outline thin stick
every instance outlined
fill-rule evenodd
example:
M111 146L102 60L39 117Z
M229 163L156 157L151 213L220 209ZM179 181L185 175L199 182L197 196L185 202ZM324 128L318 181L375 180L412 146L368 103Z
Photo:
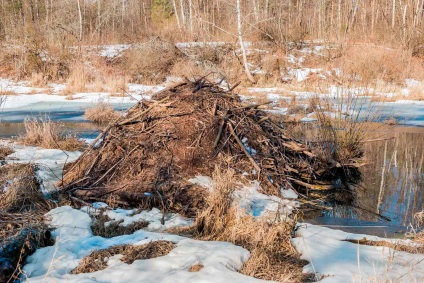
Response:
M231 133L243 151L244 153L257 171L259 175L259 173L261 170L261 169L254 159L251 156L246 149L243 144L238 137L235 132L233 127L231 123L228 123L228 127L229 127Z
M139 118L153 109L153 108L166 101L169 100L170 96L167 96L167 97L161 100L154 103L150 106L144 111L136 115L135 117L129 118L119 123L117 124L121 126L122 126L130 123Z

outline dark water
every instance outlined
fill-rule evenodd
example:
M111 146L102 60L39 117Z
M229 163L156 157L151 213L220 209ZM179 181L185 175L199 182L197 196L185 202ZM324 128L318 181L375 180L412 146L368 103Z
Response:
M350 231L354 230L359 233L395 236L400 231L406 231L409 225L415 223L414 215L424 209L424 128L395 126L385 126L374 132L379 138L375 141L365 143L365 152L364 156L366 165L360 168L361 176L360 181L351 187L348 193L353 199L347 202L337 201L324 203L334 209L320 212L318 216L307 221L319 224L331 227L338 226L339 229ZM346 194L342 192L332 192L331 199L342 199Z
M66 134L71 134L75 135L79 138L84 139L94 139L99 134L103 127L94 124L90 122L61 122L61 126L60 129ZM0 123L0 139L16 138L20 136L25 135L25 131L24 124L21 122L12 123L8 122L6 123L2 122L4 123Z
M84 118L84 113L86 109L93 106L93 103L81 102L74 102L41 102L32 104L29 106L13 109L4 109L0 111L0 122L23 122L27 118L32 117L49 117L51 121L72 122L87 122ZM114 109L119 111L128 109L133 104L118 104L114 105Z

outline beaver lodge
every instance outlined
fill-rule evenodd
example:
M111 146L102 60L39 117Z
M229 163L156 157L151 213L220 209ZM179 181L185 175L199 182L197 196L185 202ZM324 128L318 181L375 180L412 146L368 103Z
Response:
M322 157L312 149L293 139L281 124L268 113L260 109L262 105L247 105L241 101L239 96L230 91L226 91L204 79L195 82L187 81L156 94L151 101L141 101L128 110L126 114L108 125L76 162L67 166L60 187L74 199L86 202L103 201L111 205L127 206L144 208L159 207L166 211L177 212L187 216L193 216L203 205L206 191L197 185L189 183L188 179L198 175L210 176L216 165L234 169L239 174L260 182L265 194L281 196L281 188L290 188L299 191L328 189L341 172L339 163Z

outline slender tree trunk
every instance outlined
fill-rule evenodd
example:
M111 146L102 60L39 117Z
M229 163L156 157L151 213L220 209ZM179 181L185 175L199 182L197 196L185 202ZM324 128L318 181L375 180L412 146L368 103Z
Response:
M237 20L238 39L242 53L243 58L243 62L245 70L245 72L248 78L252 83L256 83L254 78L249 69L248 63L247 60L246 52L243 41L242 24L242 15L240 3L240 0L236 0Z
M186 27L186 20L185 16L184 5L183 0L180 0L180 6L181 14L182 24L184 27L185 29Z
M82 12L80 2L80 0L77 0L78 11L79 19L79 41L82 41L83 35L83 25Z
M395 15L396 9L396 0L393 0L392 5L392 29L396 28L395 27L395 19L396 13Z
M181 25L179 16L177 8L176 0L172 0L173 7L175 16L177 21L177 25L179 29L181 29Z
M99 35L101 34L101 0L97 0L97 27Z

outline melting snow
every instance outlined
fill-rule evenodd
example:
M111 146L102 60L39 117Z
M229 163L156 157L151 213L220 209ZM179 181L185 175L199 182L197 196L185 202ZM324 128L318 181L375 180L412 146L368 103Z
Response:
M92 220L88 213L81 210L77 210L67 206L63 206L50 211L47 215L50 219L50 225L56 229L51 233L56 239L56 246L41 248L28 258L23 270L29 282L120 282L230 282L265 282L237 272L250 255L247 250L227 242L207 242L194 240L180 236L139 230L132 234L120 236L108 239L93 235L91 229ZM176 243L177 247L165 256L144 260L137 260L129 265L118 260L119 256L110 258L106 269L97 272L73 275L68 273L80 263L83 258L95 250L108 248L112 246L127 244L140 245L158 240L166 240ZM204 266L199 272L188 272L190 267L199 263Z
M404 252L396 252L389 248L383 247L359 245L345 241L347 239L387 240L376 237L365 235L353 234L318 226L307 224L300 224L298 228L299 237L291 239L297 249L302 254L302 258L311 262L304 268L304 272L314 273L320 278L322 283L355 282L424 282L424 263L422 254L411 254Z

